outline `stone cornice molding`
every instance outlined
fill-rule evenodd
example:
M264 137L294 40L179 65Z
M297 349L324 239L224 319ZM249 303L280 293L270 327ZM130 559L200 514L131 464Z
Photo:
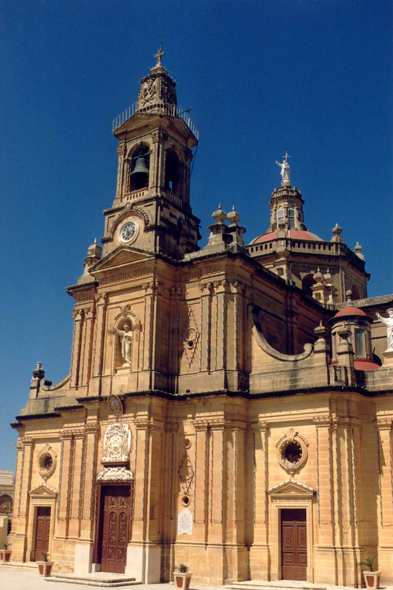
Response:
M82 308L78 308L80 309L75 309L72 311L72 315L74 319L75 322L79 321L83 321L82 320L84 316L84 309Z
M28 436L24 436L22 439L22 444L25 446L32 446L34 441L33 442L33 438Z
M317 416L313 417L313 423L314 423L316 427L326 427L331 425L332 423L332 417L329 415L324 415L322 416Z

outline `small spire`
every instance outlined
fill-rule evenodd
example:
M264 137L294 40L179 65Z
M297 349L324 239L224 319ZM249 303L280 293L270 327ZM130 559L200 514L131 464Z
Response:
M241 220L241 216L237 213L235 209L235 205L234 204L232 210L229 214L228 212L227 218L231 225L237 225L237 223Z

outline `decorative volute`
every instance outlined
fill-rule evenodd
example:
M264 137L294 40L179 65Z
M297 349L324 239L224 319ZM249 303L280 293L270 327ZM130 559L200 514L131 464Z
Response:
M162 56L166 54L162 50L162 43L160 48L155 56L157 60L156 65L150 69L150 74L142 79L137 104L139 110L146 108L151 112L156 106L158 112L161 107L168 105L177 105L177 99L175 87L176 83L172 80L167 71L162 64Z

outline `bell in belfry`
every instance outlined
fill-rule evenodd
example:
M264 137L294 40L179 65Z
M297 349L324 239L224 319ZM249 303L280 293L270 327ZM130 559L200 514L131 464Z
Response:
M132 178L133 177L140 174L148 174L149 172L147 165L146 159L146 155L141 155L137 157L134 169L131 174Z

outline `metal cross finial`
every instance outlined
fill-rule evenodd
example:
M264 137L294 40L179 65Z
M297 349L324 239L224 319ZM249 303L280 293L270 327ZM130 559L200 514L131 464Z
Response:
M162 66L162 62L161 59L164 54L165 56L165 52L162 51L162 40L160 43L160 47L156 55L153 56L157 59L157 63L156 65Z
M285 160L286 163L288 161L286 160L292 156L288 155L287 148L285 148L286 153L284 157L283 155L283 159Z

